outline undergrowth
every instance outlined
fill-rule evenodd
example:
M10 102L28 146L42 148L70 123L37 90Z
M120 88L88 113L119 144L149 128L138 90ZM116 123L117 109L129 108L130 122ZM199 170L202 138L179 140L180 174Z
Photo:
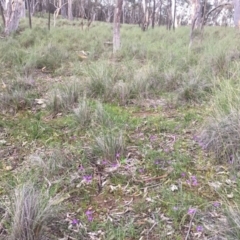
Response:
M18 32L8 37L0 39L0 190L0 238L11 239L40 239L44 237L64 239L213 239L218 237L237 238L239 225L238 213L239 199L237 188L239 163L239 76L240 44L234 29L223 29L219 27L206 27L201 41L195 41L189 49L189 27L181 27L172 32L160 27L143 32L135 25L123 25L121 29L121 49L116 55L112 55L112 26L105 23L93 23L89 29L82 30L80 21L57 20L56 25L49 32L46 28L46 19L33 18L33 29L28 29L26 21L22 21ZM55 206L64 207L60 215L55 214Z

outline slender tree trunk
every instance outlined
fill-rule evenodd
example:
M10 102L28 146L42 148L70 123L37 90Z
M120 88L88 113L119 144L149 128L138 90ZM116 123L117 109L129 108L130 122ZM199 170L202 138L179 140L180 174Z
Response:
M67 12L66 5L66 1L65 0L61 0L61 15L63 18L67 18Z
M29 17L28 15L29 19L29 25L30 29L32 29L32 25L31 14L30 4L30 0L27 0L28 12Z
M161 26L162 14L162 1L159 9L159 18L158 25Z
M73 20L72 7L72 0L68 0L68 18L69 20Z
M0 2L0 13L2 18L4 29L6 25L6 23L4 13L4 11L1 1Z
M116 53L120 48L120 26L121 16L122 10L123 0L117 0L117 4L114 11L114 17L113 34L113 53Z
M154 29L155 23L155 16L156 4L156 0L153 0L153 7L152 20L152 29Z
M233 0L234 10L234 14L233 19L234 17L234 23L235 27L238 27L239 29L240 25L240 0Z
M167 30L171 30L172 22L172 16L171 12L172 8L172 0L168 0L167 13Z
M175 26L176 28L175 24L176 16L176 0L172 0L172 7L171 5L172 9L172 17L171 15L172 23L172 28L175 32Z
M50 13L50 0L48 0L48 29L50 32L50 21L51 19L50 16L51 18Z

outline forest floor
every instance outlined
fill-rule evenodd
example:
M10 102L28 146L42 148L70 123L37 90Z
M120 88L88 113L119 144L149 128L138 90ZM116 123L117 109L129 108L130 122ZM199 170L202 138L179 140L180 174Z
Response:
M143 32L136 26L124 25L121 29L122 49L113 57L110 44L112 33L111 26L103 23L93 23L89 30L82 30L78 21L72 23L65 20L58 20L56 27L48 31L45 19L33 18L34 29L28 29L26 22L22 22L18 33L0 40L0 223L0 239L14 238L26 236L26 224L29 215L33 217L28 226L31 233L38 239L94 239L118 240L193 239L238 239L240 235L239 226L239 190L238 167L224 151L224 136L219 134L222 125L215 128L210 124L210 131L208 125L211 118L217 122L216 109L216 102L221 102L227 110L228 104L232 107L238 95L234 91L238 90L236 81L240 76L239 64L240 46L236 30L217 27L206 28L202 36L197 36L191 50L188 46L189 27L182 27L171 33L160 27ZM222 94L223 85L233 81L231 91L225 98ZM228 133L237 139L234 144L240 139L234 132ZM215 134L202 135L206 129ZM213 147L215 141L218 145Z

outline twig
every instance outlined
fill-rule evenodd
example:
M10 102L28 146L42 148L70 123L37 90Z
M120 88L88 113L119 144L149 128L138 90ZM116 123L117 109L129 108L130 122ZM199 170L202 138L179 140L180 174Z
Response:
M185 239L186 240L188 239L191 229L192 223L196 213L196 210L193 214L190 222L188 231L186 236Z

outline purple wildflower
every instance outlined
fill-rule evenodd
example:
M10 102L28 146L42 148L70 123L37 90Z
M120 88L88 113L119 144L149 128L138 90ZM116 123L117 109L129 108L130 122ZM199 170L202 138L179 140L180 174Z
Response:
M118 167L118 163L114 163L113 162L112 167Z
M161 164L160 163L160 160L155 160L154 164L155 163L157 165Z
M203 226L200 225L196 227L196 231L198 232L202 232L203 230Z
M120 158L120 154L118 152L116 155L117 160L118 159Z
M172 209L175 211L177 211L179 208L176 206L175 205Z
M90 183L92 179L92 176L90 175L85 175L87 176L83 176L83 179L88 183Z
M182 172L181 175L182 178L186 177L186 173L184 172Z
M170 153L170 149L168 148L164 148L164 150L163 148L164 152L168 153L169 151Z
M142 173L146 170L143 168L141 168L137 170L141 173Z
M106 165L108 163L107 160L102 160L101 164L102 163L104 165Z
M79 171L83 171L84 169L83 165L79 165L78 169Z
M190 215L191 215L195 214L197 210L194 208L189 208L188 213Z
M186 180L186 183L189 185L193 186L197 186L198 184L198 182L196 176L191 176L189 180Z
M219 208L220 204L219 202L215 202L214 201L213 206L217 208L218 206Z
M151 142L157 139L157 136L156 135L152 135L151 134L150 139Z
M197 186L198 184L196 176L191 176L191 182L192 186Z
M78 219L73 219L71 223L71 224L75 226L76 225L80 222L79 221Z
M93 211L87 210L86 213L85 213L88 219L88 221L93 221Z

